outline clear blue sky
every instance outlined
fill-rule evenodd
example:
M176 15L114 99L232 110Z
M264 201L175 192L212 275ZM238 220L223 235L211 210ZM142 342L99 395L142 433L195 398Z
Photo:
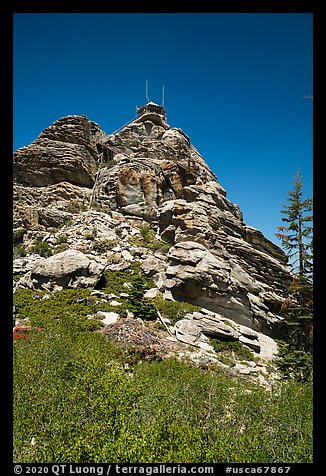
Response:
M312 196L312 126L313 102L303 96L313 96L312 35L313 14L303 13L152 13L19 14L14 14L14 150L35 140L42 130L61 117L71 114L85 114L108 134L133 118L136 107L145 103L145 82L148 78L149 99L161 104L163 83L165 87L165 106L170 127L179 127L186 133L218 178L229 199L240 206L246 223L262 231L266 237L279 244L274 234L277 226L282 224L280 210L291 188L295 174L300 168L304 181L304 196Z

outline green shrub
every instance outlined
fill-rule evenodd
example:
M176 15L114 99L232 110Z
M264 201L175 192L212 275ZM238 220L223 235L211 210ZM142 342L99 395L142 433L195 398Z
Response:
M186 314L201 310L200 306L196 306L186 302L174 301L167 300L156 298L153 301L156 307L161 313L163 318L168 318L173 326L178 320L183 319Z
M234 367L235 365L235 363L234 358L230 358L230 357L225 355L221 353L222 354L218 354L217 359L222 363L230 367Z
M97 230L95 226L94 225L91 231L86 233L84 236L84 238L91 241L95 240L95 239L97 235Z
M146 284L146 289L149 289L155 285L152 278L142 275L141 266L140 262L136 261L132 262L128 268L124 270L118 271L105 270L101 282L97 287L105 292L109 294L112 293L118 295L122 292L128 292L128 289L124 286L125 282L130 284L132 277L139 274L143 276L143 279Z
M111 214L112 210L109 206L101 202L102 203L97 203L94 199L91 206L91 207L93 210L104 213L109 214ZM102 168L105 167L105 164L100 164L102 165L98 168Z
M118 244L116 240L96 240L93 244L93 250L97 253L102 254L111 249Z
M147 282L144 276L140 274L134 274L131 279L131 288L129 291L128 305L128 309L132 312L136 318L140 318L144 320L155 320L157 317L157 312L150 299L145 299L144 295L147 288Z
M36 253L45 258L46 258L52 255L53 253L52 249L48 242L41 240L37 239L39 240L35 240L33 245L32 248L32 252Z
M76 319L84 317L94 311L94 307L90 306L87 301L87 298L90 294L90 290L84 289L68 289L53 293L46 299L42 299L47 292L42 290L37 292L27 289L18 289L13 296L17 311L23 318L30 318L32 325L43 327L49 320L63 318L67 316L75 316Z
M45 331L31 335L28 341L18 340L14 343L14 462L99 463L108 461L119 463L158 463L164 461L175 463L289 463L312 462L312 385L292 381L279 384L270 391L239 381L219 372L204 372L190 365L171 359L150 362L134 363L132 376L124 370L125 352L98 333L82 330L74 317L68 316L47 323ZM30 443L32 438L36 440L33 448Z
M61 244L57 244L54 249L53 252L56 254L60 253L68 249L69 249L69 245L66 243L59 243Z
M276 361L276 365L278 369L282 372L284 378L293 378L300 381L306 381L312 379L313 371L313 356L312 352L307 352L300 350L294 349L290 344L283 341L278 341L278 351Z
M148 244L154 240L154 232L149 225L145 225L140 228L140 234L145 244Z
M65 233L60 235L59 236L57 239L57 244L60 244L67 243L68 238L66 234Z
M128 300L126 299L118 299L118 302L120 302L120 305L116 306L115 305L111 305L110 302L100 302L96 304L96 311L110 312L114 312L120 315L120 317L126 317L127 315L127 310L129 309Z
M152 243L148 245L148 248L152 250L153 251L160 251L163 253L167 253L169 250L173 245L173 244L168 242L164 240L158 240L154 239Z
M57 241L53 251L54 254L60 253L70 248L67 242L68 241L68 237L66 233L63 233L57 237Z
M66 209L69 213L77 214L79 212L87 210L87 206L81 202L77 199L75 199L70 201Z
M13 256L14 260L15 258L24 257L27 255L27 252L25 248L20 244L18 244L14 246Z
M216 338L211 337L210 342L216 352L218 353L222 352L233 355L238 358L245 360L255 360L254 354L245 346L238 341L223 341Z
M100 463L109 461L119 463L156 463L167 461L174 463L312 463L312 383L287 380L276 383L270 391L241 380L236 380L218 369L206 372L186 363L171 358L161 361L141 361L139 350L127 352L97 332L93 332L101 323L85 317L99 306L88 289L70 289L54 293L44 300L46 291L18 290L14 296L17 312L25 317L29 317L32 325L44 327L44 331L30 334L28 340L14 340L14 386L13 390L14 404L13 432L14 438L14 461L21 463L67 463L73 461L77 463ZM130 364L126 371L124 366L126 362ZM33 437L36 445L30 445Z
M100 329L103 325L99 320L93 319L89 319L87 320L83 320L80 325L81 329L87 331L95 331Z
M155 239L155 234L149 225L145 225L140 228L140 236L135 236L129 239L130 244L135 246L144 247L152 250L153 251L160 251L164 253L168 252L173 244L167 242L163 240L159 240Z

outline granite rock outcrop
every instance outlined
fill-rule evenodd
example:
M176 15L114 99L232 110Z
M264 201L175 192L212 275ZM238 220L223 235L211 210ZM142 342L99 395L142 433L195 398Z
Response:
M157 287L154 295L160 294L166 299L184 301L201 307L206 317L187 319L177 325L179 336L193 333L199 337L214 332L222 338L234 338L257 350L261 348L257 335L279 337L282 320L281 308L291 277L284 252L256 229L244 223L240 207L229 200L226 192L186 134L180 128L171 128L160 114L146 114L137 118L113 134L106 134L101 127L84 116L68 116L60 119L44 130L34 142L16 151L14 155L14 245L24 250L24 256L14 255L14 271L21 278L15 281L15 288L52 289L57 286L66 287L82 286L94 287L105 269L122 269L134 261L140 261L144 273L152 277ZM34 244L38 239L52 248L52 256L36 256ZM252 331L252 335L241 333L241 326ZM233 323L233 328L224 324L225 318ZM215 316L214 324L209 314Z
M92 188L94 182L94 178L97 168L98 152L96 146L98 137L103 134L98 125L88 120L86 116L68 116L57 121L42 132L37 139L28 146L20 148L14 153L13 168L14 182L25 186L42 187L65 181L75 185Z

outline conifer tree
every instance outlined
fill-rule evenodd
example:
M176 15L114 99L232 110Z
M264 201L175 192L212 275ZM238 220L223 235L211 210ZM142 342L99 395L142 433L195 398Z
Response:
M283 206L281 213L285 215L281 220L288 225L276 227L279 231L275 234L281 241L283 247L288 254L293 271L301 276L312 277L312 198L303 199L302 194L303 181L299 170L294 178L293 190L289 192L288 200L289 204Z
M148 298L147 300L144 296L146 289L146 283L144 277L140 274L136 274L131 281L132 287L129 293L129 310L134 313L136 318L140 318L144 320L155 320L157 316L157 313L155 308Z
M293 190L289 191L288 205L283 205L281 212L285 215L282 219L287 225L278 227L276 235L281 241L284 249L288 255L293 274L293 279L289 291L289 295L282 304L282 311L286 318L285 324L288 343L281 344L279 353L280 359L280 368L289 374L305 379L311 372L312 333L313 303L313 267L312 212L312 198L303 199L303 181L299 171L294 178Z

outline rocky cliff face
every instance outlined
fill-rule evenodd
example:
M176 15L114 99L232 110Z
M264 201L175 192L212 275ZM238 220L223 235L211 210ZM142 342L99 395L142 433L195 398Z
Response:
M280 308L291 278L283 251L264 237L261 232L244 223L240 207L228 200L226 192L188 137L181 129L169 127L161 115L145 114L112 135L105 134L98 125L83 116L68 116L60 119L41 133L36 141L14 153L14 242L26 250L28 255L14 259L14 272L23 275L15 286L53 289L57 286L95 286L105 268L120 269L134 260L141 261L144 272L153 277L158 290L165 298L186 301L197 305L223 319L230 319L238 325L275 337L279 335ZM146 247L136 240L144 229L144 225L149 225L156 241L165 240L167 252ZM47 258L41 257L33 252L35 240L46 242L57 253ZM65 236L65 250L62 250L62 236Z

